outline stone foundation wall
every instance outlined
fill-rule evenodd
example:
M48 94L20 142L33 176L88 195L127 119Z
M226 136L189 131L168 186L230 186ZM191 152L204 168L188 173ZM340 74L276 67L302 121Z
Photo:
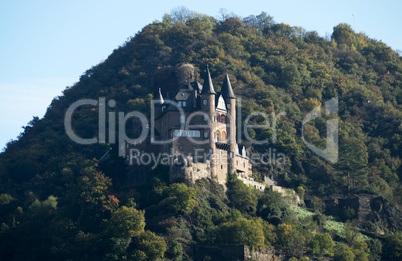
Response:
M281 196L286 199L290 204L295 205L299 205L301 204L301 200L294 190L286 188L284 188L280 186L275 186L273 185L270 187L272 191L275 191L283 195Z
M211 164L209 160L206 161L206 163L194 163L192 157L188 157L175 160L170 169L170 174L169 176L170 182L183 182L190 185L194 185L196 180L204 178L211 178Z
M255 182L253 178L249 176L250 177L244 177L244 178L238 175L238 177L241 181L247 185L249 185L257 189L261 192L263 192L264 191L266 187L265 184L256 181Z

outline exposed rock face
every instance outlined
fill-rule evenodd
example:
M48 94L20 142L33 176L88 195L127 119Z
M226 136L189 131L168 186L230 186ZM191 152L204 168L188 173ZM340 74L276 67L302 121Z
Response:
M340 195L329 198L325 200L325 214L338 216L344 219L347 219L343 215L346 209L353 209L356 215L347 218L357 218L361 224L368 222L370 222L375 226L370 226L374 228L376 233L383 234L387 231L402 231L402 211L398 209L395 205L391 203L386 199L382 197L373 197L373 195L364 194L361 194L348 197L344 195ZM308 207L311 207L312 203L310 197L305 198L305 202Z
M190 81L190 82L194 81L194 66L191 64L181 64L177 66L176 67L174 71L178 86L180 86L186 84Z
M196 260L240 260L260 260L258 261L284 260L283 257L276 256L274 250L259 251L251 250L249 246L244 245L236 246L215 246L197 245L196 248Z
M171 66L159 69L155 74L153 78L153 83L154 95L156 95L159 88L161 88L162 93L163 97L168 99L173 97L177 90L178 86L185 84L187 84L189 80L194 82L195 69L193 65L184 63L186 64L180 64L174 67Z
M377 197L372 199L370 203L371 208L371 212L369 216L369 221L373 222L378 228L383 230L387 229L391 231L402 231L402 212L398 209L391 203L383 197Z

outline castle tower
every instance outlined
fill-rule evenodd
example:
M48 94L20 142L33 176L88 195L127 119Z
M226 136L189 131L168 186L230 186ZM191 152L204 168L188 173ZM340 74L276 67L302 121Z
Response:
M210 120L210 127L208 130L208 136L209 142L205 148L205 153L214 154L216 153L215 146L214 134L215 126L214 118L215 110L215 97L216 93L214 89L209 69L207 65L207 72L201 93L201 107L203 112L207 114ZM214 160L214 156L211 156L211 171L212 177L216 177L216 164Z
M222 86L221 92L228 110L228 118L229 122L227 125L227 129L229 145L229 167L228 169L229 173L234 173L236 170L235 162L236 150L236 145L237 147L236 140L236 99L227 73Z

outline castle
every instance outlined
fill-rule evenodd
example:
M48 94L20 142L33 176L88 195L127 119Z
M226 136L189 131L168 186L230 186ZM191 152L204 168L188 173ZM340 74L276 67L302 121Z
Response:
M140 144L127 144L127 159L130 165L135 166L138 171L140 164L138 160L141 155L150 154L169 155L168 165L170 169L169 178L171 182L182 181L193 184L197 179L206 178L216 178L220 184L225 184L227 173L236 173L238 177L246 179L251 176L252 166L247 155L246 147L236 142L236 97L233 91L228 74L226 74L220 92L216 94L209 70L207 67L203 85L196 81L192 81L192 75L188 75L187 80L181 83L173 99L164 98L160 88L154 100L151 112L151 125L146 127L151 133L150 137Z

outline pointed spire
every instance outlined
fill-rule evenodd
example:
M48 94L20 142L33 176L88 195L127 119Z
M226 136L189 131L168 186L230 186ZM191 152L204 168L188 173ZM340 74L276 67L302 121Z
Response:
M211 77L208 66L207 67L207 76L205 77L203 86L201 94L216 94L215 90L214 89Z
M233 91L229 78L228 74L226 72L226 76L225 76L221 91L223 97L226 98L232 98L236 99L236 98Z
M159 88L159 93L156 100L157 100L157 103L161 105L164 104L164 100L161 92L161 88Z

